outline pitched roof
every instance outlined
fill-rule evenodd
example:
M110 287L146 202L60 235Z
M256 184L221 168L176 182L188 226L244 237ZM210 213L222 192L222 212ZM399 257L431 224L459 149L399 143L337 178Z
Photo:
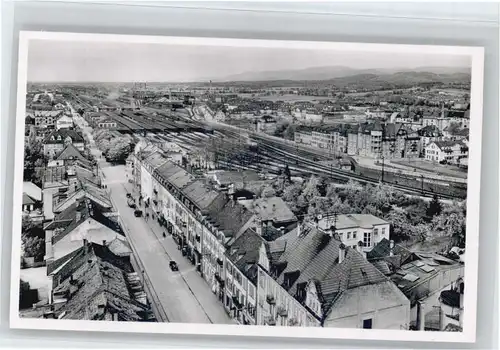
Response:
M386 282L388 279L358 252L352 248L346 247L339 241L317 229L306 225L299 237L289 234L285 251L279 259L278 263L285 263L286 267L282 271L277 278L278 282L291 292L300 286L304 286L312 280L318 285L324 311L329 309L337 296L344 291L361 286ZM339 263L339 257L341 246L345 248L345 258ZM286 276L292 276L290 283L284 284Z
M367 252L367 260L374 259L385 258L391 256L390 240L384 238L376 244L370 252ZM393 256L398 255L404 256L404 260L411 255L411 251L402 246L396 243L393 248Z
M65 204L72 201L77 201L81 198L87 198L93 201L97 205L99 205L99 208L104 208L108 209L112 207L112 204L106 192L102 189L98 187L90 182L86 181L81 181L78 188L73 192L69 193L65 193L64 199L61 200L60 201L57 194L53 196L54 201L59 200L54 206L54 210L57 211Z
M120 239L116 238L114 239L106 245L110 251L117 256L127 256L133 253L130 245L127 241Z
M34 110L33 113L34 113L34 117L57 117L62 114L63 114L63 111L59 110L53 111L55 110Z
M421 289L417 287L423 282L431 279L440 271L458 267L461 263L447 258L438 254L432 253L412 252L406 259L402 261L402 265L391 275L391 279L406 296L410 301L412 306L423 297L438 290Z
M216 191L211 188L201 181L195 181L186 186L182 189L182 193L188 198L202 211L206 211L211 204L216 198L220 196L224 196L223 194Z
M72 140L72 142L83 143L84 141L83 136L79 133L74 130L66 129L58 129L60 130L55 130L46 137L44 141L45 144L49 144L64 143L66 138L70 137ZM57 139L60 137L60 140Z
M112 230L124 236L124 234L119 224L108 217L106 217L100 209L101 207L93 201L87 198L82 198L65 210L61 216L57 216L54 221L65 220L67 225L61 232L54 232L54 235L52 239L54 244L58 242L87 219L91 218ZM78 220L77 212L81 213Z
M111 314L118 313L118 320L125 321L141 321L145 319L148 310L147 306L131 298L132 292L128 286L126 275L133 271L128 260L115 256L105 247L95 244L90 244L88 248L82 247L69 260L62 270L57 273L56 280L60 278L63 282L53 289L55 294L64 295L68 300L57 312L62 319L97 320L109 318Z
M40 187L31 182L25 182L27 181L23 182L23 193L25 193L35 200L40 201L42 200L42 191Z
M437 126L433 125L428 125L418 130L418 135L426 137L439 137L443 135L442 133Z
M240 203L246 207L250 211L254 213L261 219L265 221L271 220L276 223L294 221L298 220L286 203L279 197L271 197L269 198L261 198L249 200L241 200Z
M166 161L154 171L160 177L164 179L179 189L183 188L190 183L195 180L194 176L176 164L170 161Z
M347 214L345 215L338 215L337 217L336 228L339 229L355 228L357 227L370 229L377 225L389 224L390 223L373 215L369 214ZM330 229L331 228L326 226L333 224L332 218L328 217L323 219L318 222L319 227L324 230Z
M35 204L35 200L31 197L25 193L23 193L23 197L22 204L24 205L28 205Z
M218 197L217 201L214 201L208 210L208 217L211 222L228 237L235 235L253 218L253 214L243 206L233 201L225 200L224 197Z
M461 146L465 146L462 141L434 141L434 145L435 143L440 149L444 149L453 147L457 145Z
M257 284L257 278L256 269L252 268L259 260L260 249L264 242L261 236L251 229L247 229L244 233L239 236L230 246L230 248L226 250L226 255L231 261L252 283Z
M59 160L67 160L71 159L78 160L84 163L90 163L90 161L84 157L76 147L71 143L69 143L63 150L56 159Z
M222 184L222 185L229 184L237 182L244 182L257 181L261 179L258 173L254 171L221 171L223 172L216 173L215 176L217 178L218 182Z

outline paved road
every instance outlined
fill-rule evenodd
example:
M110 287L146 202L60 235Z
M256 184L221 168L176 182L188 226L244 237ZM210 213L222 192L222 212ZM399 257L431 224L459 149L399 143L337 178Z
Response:
M113 166L98 158L99 166L104 177L103 182L110 191L111 198L119 214L128 238L136 250L154 289L170 322L205 323L212 323L231 324L236 323L227 314L223 307L206 283L188 260L182 256L171 236L163 237L163 231L155 220L150 219L147 223L144 218L136 218L133 214L133 210L127 206L126 192L133 193L133 185L127 182L131 175L123 165ZM91 129L85 126L85 122L77 116L75 120L90 139L92 152L97 155L101 153L96 149L90 134ZM178 272L171 271L169 267L169 260L175 260L180 268Z
M127 206L126 192L133 192L132 184L127 183L125 166L107 166L103 165L101 169L105 176L104 181L111 193L111 197L125 227L129 239L134 246L156 292L170 321L175 322L210 323L223 323L228 324L233 322L207 284L188 260L182 256L171 236L163 237L163 231L155 220L150 219L146 222L144 218L136 218L133 214L133 210ZM175 260L179 267L179 272L172 272L168 266L169 260Z

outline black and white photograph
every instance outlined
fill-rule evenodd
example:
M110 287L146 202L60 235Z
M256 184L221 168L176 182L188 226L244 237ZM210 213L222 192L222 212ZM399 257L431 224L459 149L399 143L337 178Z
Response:
M20 43L17 118L11 313L13 328L337 338L455 341L469 341L475 337L477 293L483 61L483 48L376 44L23 32Z

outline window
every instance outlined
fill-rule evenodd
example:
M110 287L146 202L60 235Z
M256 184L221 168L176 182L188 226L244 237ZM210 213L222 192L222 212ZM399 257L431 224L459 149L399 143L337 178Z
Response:
M351 232L347 232L347 239L350 239L351 237Z
M364 247L371 247L371 233L369 232L364 232L363 243Z
M355 231L351 234L353 235L352 238L355 239L356 239L357 235L357 232Z
M382 228L381 230L381 234L384 235L385 235L386 229L387 228Z
M370 318L371 319L367 319L363 320L363 329L372 329L372 319Z
M379 235L378 234L378 228L375 228L373 231L375 236Z

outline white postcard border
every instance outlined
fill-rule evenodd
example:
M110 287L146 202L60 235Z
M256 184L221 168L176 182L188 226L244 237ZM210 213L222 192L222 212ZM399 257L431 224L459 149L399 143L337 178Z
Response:
M309 338L432 342L474 342L476 337L477 295L477 288L480 216L479 212L480 198L482 122L483 103L484 47L414 45L353 43L271 40L207 38L197 37L171 37L131 35L20 31L19 43L18 81L16 121L12 245L10 310L10 329L33 329L112 332L181 334L192 335L210 335L264 337ZM427 52L431 54L466 55L471 57L471 114L467 203L467 235L466 240L467 262L465 266L464 280L466 284L464 299L464 311L463 332L431 332L375 329L371 330L335 328L250 326L209 324L122 322L40 319L20 318L18 309L21 248L21 229L23 178L25 104L27 85L28 49L30 40L117 42L125 42L131 44L160 44L183 45L275 48L310 49L331 49L347 51L372 52L391 52L418 53Z

